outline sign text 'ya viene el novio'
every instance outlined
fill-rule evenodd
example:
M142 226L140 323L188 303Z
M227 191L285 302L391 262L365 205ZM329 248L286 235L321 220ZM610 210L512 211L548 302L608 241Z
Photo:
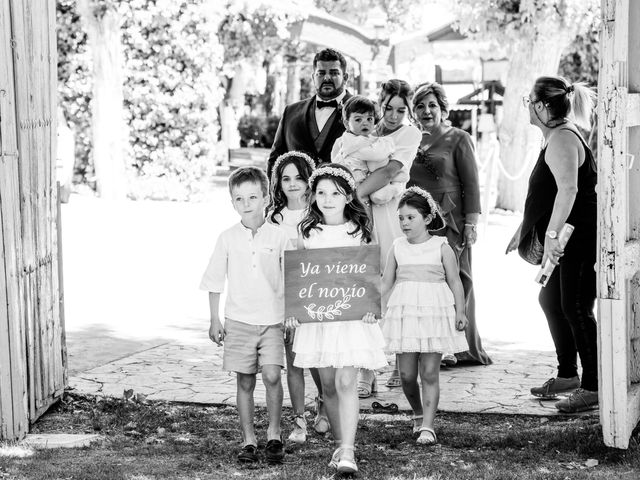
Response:
M296 317L301 323L312 322L359 320L369 311L379 317L381 312L380 299L380 251L378 245L364 245L356 247L342 247L286 251L284 259L285 267L285 317Z

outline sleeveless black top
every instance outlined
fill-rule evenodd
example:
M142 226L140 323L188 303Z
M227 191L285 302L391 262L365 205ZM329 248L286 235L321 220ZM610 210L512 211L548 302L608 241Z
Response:
M565 249L565 256L570 258L579 257L589 260L595 260L597 251L597 198L595 189L597 181L597 169L594 157L589 147L579 133L569 128L563 128L577 135L585 151L585 160L578 170L578 189L574 203L566 222L573 225L575 229ZM524 214L519 245L518 249L523 257L527 246L537 242L539 246L544 245L545 233L548 227L557 193L557 185L554 177L545 160L546 146L541 152L530 176L527 196L525 201Z

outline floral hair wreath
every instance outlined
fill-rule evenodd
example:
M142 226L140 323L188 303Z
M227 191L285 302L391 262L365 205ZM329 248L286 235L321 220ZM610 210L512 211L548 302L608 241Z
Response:
M442 219L442 213L438 205L435 201L430 193L425 190L417 186L413 186L406 189L403 195L404 196L409 193L417 194L426 200L429 205L431 212L434 216L440 216Z
M356 191L356 186L355 181L352 175L348 172L344 170L334 167L319 167L312 173L308 180L309 187L313 189L313 184L316 178L320 176L325 175L343 178L348 184L352 191Z
M275 162L272 169L273 172L276 172L278 167L282 162L288 158L293 157L298 157L304 159L310 167L313 172L316 167L314 160L310 156L303 152L298 151L290 151L283 154L278 157Z

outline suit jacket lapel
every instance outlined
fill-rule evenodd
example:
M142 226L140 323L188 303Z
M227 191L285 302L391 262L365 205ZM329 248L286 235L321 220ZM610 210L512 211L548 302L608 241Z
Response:
M313 134L312 126L315 126L315 131L317 131L317 124L314 116L315 110L314 106L315 104L314 100L316 96L312 96L303 106L302 117L302 124L303 128L301 129L304 133L304 139L303 143L307 146L310 152L318 153L316 149L314 140L317 135Z
M343 98L342 103L336 114L333 118L327 137L328 140L332 139L334 140L341 136L344 131L344 126L342 120L342 110L341 106L352 96L348 91ZM328 145L330 142L325 141L322 150L328 147L330 151L334 144Z
M315 116L315 95L307 100L302 106L302 113L301 123L303 127L300 130L303 136L303 142L307 147L309 152L315 152L316 156L320 156L321 152L332 148L332 144L329 146L330 141L325 141L319 152L315 146L315 139L320 133L317 127ZM334 140L341 135L343 131L342 120L342 111L340 107L332 121L327 134L327 139ZM352 96L348 91L343 98L342 103Z

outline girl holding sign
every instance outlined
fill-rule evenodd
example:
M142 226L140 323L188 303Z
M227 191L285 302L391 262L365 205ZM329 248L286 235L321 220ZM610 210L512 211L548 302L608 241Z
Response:
M395 353L400 371L403 391L414 412L413 432L419 434L417 443L427 445L437 444L437 439L433 426L439 398L439 374L441 358L444 352L461 352L468 348L464 331L467 324L464 293L458 270L456 257L446 238L429 234L429 230L440 230L445 224L438 206L430 194L419 187L409 187L400 199L398 211L399 223L404 236L395 240L390 251L383 277L382 288L383 299L390 290L383 329L388 350ZM421 390L416 380L419 372L421 381Z
M310 156L302 152L291 151L279 156L273 165L271 183L271 199L267 211L267 221L282 228L295 246L298 238L298 225L303 218L307 208L310 192L308 185L308 180L315 168L315 163ZM293 339L292 331L287 329L285 339L285 346L287 366L287 383L293 410L292 431L287 440L295 443L305 443L307 434L307 425L305 415L305 396L304 369L294 366L295 355L292 349ZM314 421L314 429L319 433L323 434L329 431L329 423L323 403L322 387L317 369L311 368L310 372L318 390L318 397L316 397L316 417Z
M352 473L357 471L354 449L359 411L359 401L357 393L357 368L377 369L387 365L384 352L384 338L374 314L367 314L361 319L349 318L346 310L338 321L303 323L292 317L286 319L285 325L290 328L297 328L293 348L295 355L295 366L302 368L318 368L322 384L324 399L333 435L338 447L334 452L329 465L344 473ZM371 242L371 225L364 206L355 194L356 183L352 174L346 167L333 163L317 168L308 180L313 196L307 213L300 225L298 248L308 249L358 246Z

